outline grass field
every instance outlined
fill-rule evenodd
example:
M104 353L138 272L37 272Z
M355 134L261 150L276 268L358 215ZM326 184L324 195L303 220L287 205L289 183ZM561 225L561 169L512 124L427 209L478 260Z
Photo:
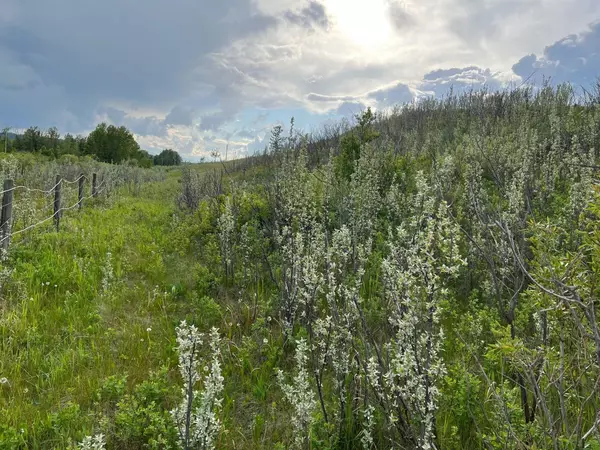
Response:
M110 448L170 448L175 445L176 438L168 411L179 401L181 384L177 368L175 328L183 318L197 324L203 332L217 326L226 340L224 355L227 380L224 408L227 417L220 445L252 448L264 441L267 431L264 418L269 418L269 433L285 432L286 424L279 422L272 386L275 362L281 355L281 349L267 331L265 318L255 318L256 305L242 303L204 267L199 264L198 252L213 255L218 267L218 250L212 224L206 222L202 209L195 213L180 212L176 205L181 171L171 171L166 181L145 184L135 197L124 188L111 197L86 205L82 212L70 212L64 217L58 234L49 226L14 243L7 266L13 269L4 275L2 314L0 321L0 448L68 448L77 444L85 435L105 433ZM206 164L199 170L214 170L216 165Z
M191 310L181 287L191 282L183 278L181 268L193 263L175 236L179 230L173 226L174 200L177 187L177 174L173 173L168 181L145 186L140 196L118 195L85 208L82 213L70 213L64 218L61 232L36 233L15 247L11 257L14 269L10 282L4 287L1 320L0 374L7 380L2 386L0 420L6 433L17 432L14 442L26 442L34 448L62 447L96 425L92 403L108 376L126 377L126 386L132 387L148 377L150 372L173 360L174 328L179 319Z

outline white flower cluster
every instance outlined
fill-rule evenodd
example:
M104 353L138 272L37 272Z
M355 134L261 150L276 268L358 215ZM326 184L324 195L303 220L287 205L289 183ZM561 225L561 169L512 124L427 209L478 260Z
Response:
M346 380L351 368L351 350L353 338L353 333L359 320L359 316L354 302L358 301L361 279L362 267L356 266L357 275L352 281L353 271L351 264L353 246L351 233L347 226L342 226L339 230L335 230L332 237L332 241L327 253L327 291L326 295L327 305L332 318L331 336L327 355L336 377L334 382L341 401L340 410L345 405L346 391Z
M572 154L572 161L570 165L571 170L570 177L575 180L570 189L568 218L577 221L579 215L586 207L593 198L593 168L595 164L595 160L592 149L586 152L582 148L579 142L579 138L575 135L572 139L572 147L574 150Z
M315 225L315 227L310 231L306 237L306 241L303 245L303 253L301 254L299 280L299 304L311 310L317 295L322 292L324 281L323 270L323 266L325 251L324 245L325 239L322 227ZM302 314L305 318L306 310Z
M320 262L318 256L310 254L323 246L323 236L318 227L315 229L317 214L317 208L315 203L314 186L308 170L306 153L303 149L296 158L289 154L276 174L273 194L275 206L274 241L278 248L281 261L279 274L282 317L284 332L289 335L294 325L299 307L314 297L321 282L315 278L315 271Z
M307 168L307 162L306 151L302 150L297 158L290 158L284 162L277 174L274 186L275 205L278 227L286 226L291 226L295 222L299 230L309 229L316 216L316 206L314 203L313 186L309 172Z
M280 248L282 258L281 279L281 305L283 316L283 323L284 333L289 334L292 330L298 307L298 299L302 261L302 256L304 252L304 241L301 232L294 233L288 226L283 226L280 233L277 237L277 242Z
M236 225L231 198L228 196L225 202L225 206L223 212L218 220L218 226L221 250L221 255L227 277L233 277L233 259L234 249L233 249L235 234L235 225Z
M79 445L79 450L105 450L105 438L103 434L97 434L93 436L86 436L83 440Z
M292 406L293 410L292 414L293 418L294 439L294 443L297 448L305 447L310 438L310 428L313 420L312 416L316 405L315 397L309 381L309 373L307 368L308 358L308 345L304 339L300 339L297 343L295 357L297 369L297 374L293 379L291 384L287 384L283 373L280 369L277 374L280 385L287 400Z
M364 408L363 431L362 429L361 443L364 449L367 450L373 448L375 444L373 439L372 432L375 424L375 420L374 415L375 409L373 405L369 404Z
M420 449L433 449L435 414L440 393L437 385L445 373L445 367L440 353L443 337L440 321L440 302L448 296L447 282L456 276L463 263L458 249L459 229L449 218L445 202L441 201L436 209L436 201L423 175L419 173L416 178L418 191L413 200L414 215L411 222L397 230L395 243L390 244L392 254L382 263L386 286L386 294L393 306L393 314L390 320L396 331L395 339L390 343L391 358L388 371L383 374L384 384L380 385L378 369L373 359L369 362L367 378L375 392L385 391L395 409L408 408L405 414L413 420L413 433ZM392 422L399 416L392 416Z
M220 346L220 337L216 328L211 329L210 337L211 363L203 383L204 389L200 394L195 390L195 386L202 378L201 374L199 354L203 341L204 335L193 325L188 325L184 320L177 329L177 348L179 360L179 367L184 383L182 390L183 402L170 412L179 432L181 448L187 450L192 448L213 449L215 445L215 440L220 428L220 422L217 415L222 403L223 379L220 360L221 355Z
M362 241L370 238L374 227L374 219L376 219L381 207L381 196L379 192L379 168L377 164L377 155L375 149L371 146L367 146L362 149L355 171L352 175L350 186L350 194L348 199L349 203L350 219L355 240Z

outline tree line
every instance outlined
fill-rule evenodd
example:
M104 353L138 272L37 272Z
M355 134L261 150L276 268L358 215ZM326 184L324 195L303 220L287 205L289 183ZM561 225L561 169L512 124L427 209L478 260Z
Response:
M67 133L63 137L55 126L43 131L38 127L30 127L21 134L11 134L8 128L2 129L2 149L6 152L27 152L41 154L53 158L58 158L64 155L89 156L102 162L119 164L125 162L143 167L150 167L154 165L179 165L183 162L181 156L175 151L167 148L157 155L151 155L148 151L141 149L132 133L124 126L119 127L101 122L88 136L74 135Z

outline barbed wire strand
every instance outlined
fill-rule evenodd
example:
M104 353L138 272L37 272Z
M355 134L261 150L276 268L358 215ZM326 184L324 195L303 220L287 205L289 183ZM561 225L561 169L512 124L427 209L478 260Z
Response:
M90 179L85 175L81 175L76 179L71 181L67 179L62 179L51 188L47 190L33 188L23 185L14 186L13 188L0 191L0 195L16 190L21 189L32 192L37 192L47 194L53 193L57 186L62 183L67 185L76 183L83 178L84 179Z
M54 218L63 211L67 211L78 207L81 202L89 199L94 198L94 194L84 197L76 203L68 207L61 208L54 213L50 216L38 222L20 230L10 233L6 236L0 239L0 243L12 237L23 233L27 231L45 223ZM96 196L106 189L106 185L105 187L101 189L96 192ZM104 182L99 185L102 186Z
M83 179L88 178L83 174L76 179L72 181L65 179L61 180L66 184L72 184L76 183L83 178Z

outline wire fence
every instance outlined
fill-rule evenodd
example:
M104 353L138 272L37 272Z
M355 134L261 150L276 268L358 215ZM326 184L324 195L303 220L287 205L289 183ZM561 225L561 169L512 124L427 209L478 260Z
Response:
M12 238L38 227L53 220L57 231L59 230L62 216L64 212L75 209L82 209L84 204L88 200L96 198L104 192L108 192L109 181L105 178L98 185L97 180L97 174L93 173L91 180L84 174L71 181L57 174L56 182L51 188L46 190L20 185L15 186L13 179L6 179L1 192L2 204L0 218L0 248L6 251L10 244ZM23 202L35 202L33 208L42 201L42 211L51 208L51 213L45 217L16 231L13 230L13 206L15 202L15 194L21 191L25 197L37 194L37 198L22 198ZM76 201L67 206L63 204L71 201L62 189L73 185L77 185L77 193ZM91 193L86 196L85 191L86 181L91 181ZM53 195L50 201L46 200ZM73 194L72 191L66 194Z

